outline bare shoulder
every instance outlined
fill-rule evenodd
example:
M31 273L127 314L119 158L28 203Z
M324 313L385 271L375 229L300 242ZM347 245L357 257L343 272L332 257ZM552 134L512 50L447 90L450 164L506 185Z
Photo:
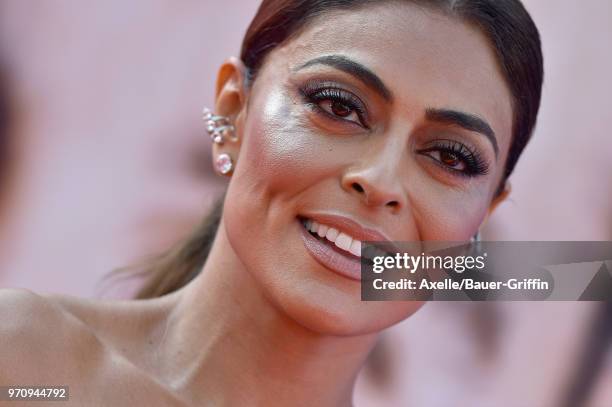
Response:
M2 289L0 293L0 348L8 350L0 360L0 378L4 383L8 380L15 381L51 378L58 373L59 362L70 363L78 367L79 356L89 353L88 359L93 360L102 351L101 345L82 323L53 301L43 296L24 289ZM10 377L3 377L3 372L10 372Z
M0 337L2 341L9 340L18 342L25 339L38 331L47 331L48 326L53 323L58 323L63 319L64 315L58 307L54 306L52 302L37 294L31 291L23 289L2 289L0 292Z
M145 405L153 405L161 400L162 405L179 406L185 405L164 386L149 375L144 373L96 334L99 314L104 308L90 301L53 295L41 295L24 289L0 289L0 385L24 385L30 383L44 383L48 385L69 386L70 400L69 405L98 405L103 400L105 405L125 406L138 405L134 401L141 401Z

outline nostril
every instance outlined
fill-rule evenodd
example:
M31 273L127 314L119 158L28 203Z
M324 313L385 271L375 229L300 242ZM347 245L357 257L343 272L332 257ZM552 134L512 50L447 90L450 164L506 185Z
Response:
M399 205L400 204L396 201L391 201L386 204L386 205L393 208L397 208Z
M355 182L355 183L352 184L352 188L361 193L365 192L364 191L363 187L359 184Z

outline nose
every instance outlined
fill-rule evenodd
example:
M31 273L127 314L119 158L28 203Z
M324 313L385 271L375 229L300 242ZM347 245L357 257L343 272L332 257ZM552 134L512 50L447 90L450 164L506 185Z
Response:
M360 163L346 170L342 177L342 186L345 191L357 197L366 205L372 207L384 207L394 213L400 211L405 205L406 200L398 169L400 162L381 155L378 159Z

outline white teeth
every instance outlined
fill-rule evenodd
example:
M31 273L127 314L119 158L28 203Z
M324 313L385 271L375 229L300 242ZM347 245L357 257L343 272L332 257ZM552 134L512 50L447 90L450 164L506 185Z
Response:
M350 251L351 244L353 239L349 236L343 233L339 233L339 234L334 242L336 246L344 250L349 251Z
M335 242L336 239L339 234L339 232L337 229L333 228L329 228L325 235L326 239L332 242L332 243Z
M353 238L345 233L342 233L335 228L324 225L312 220L308 219L304 221L305 228L311 232L321 237L326 239L341 249L348 252L357 257L361 257L361 250L362 242Z
M329 227L324 225L320 225L318 230L317 233L320 237L325 237L327 232L329 229Z

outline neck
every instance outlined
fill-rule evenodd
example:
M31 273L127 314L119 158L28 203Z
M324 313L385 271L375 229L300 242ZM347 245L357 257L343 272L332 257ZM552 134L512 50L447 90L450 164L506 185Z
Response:
M350 406L355 379L376 339L375 334L350 337L324 335L305 328L285 314L267 299L257 282L236 256L227 239L222 223L206 264L198 277L182 290L168 317L161 349L167 357L163 368L168 380L180 395L195 401L207 400L212 405Z

